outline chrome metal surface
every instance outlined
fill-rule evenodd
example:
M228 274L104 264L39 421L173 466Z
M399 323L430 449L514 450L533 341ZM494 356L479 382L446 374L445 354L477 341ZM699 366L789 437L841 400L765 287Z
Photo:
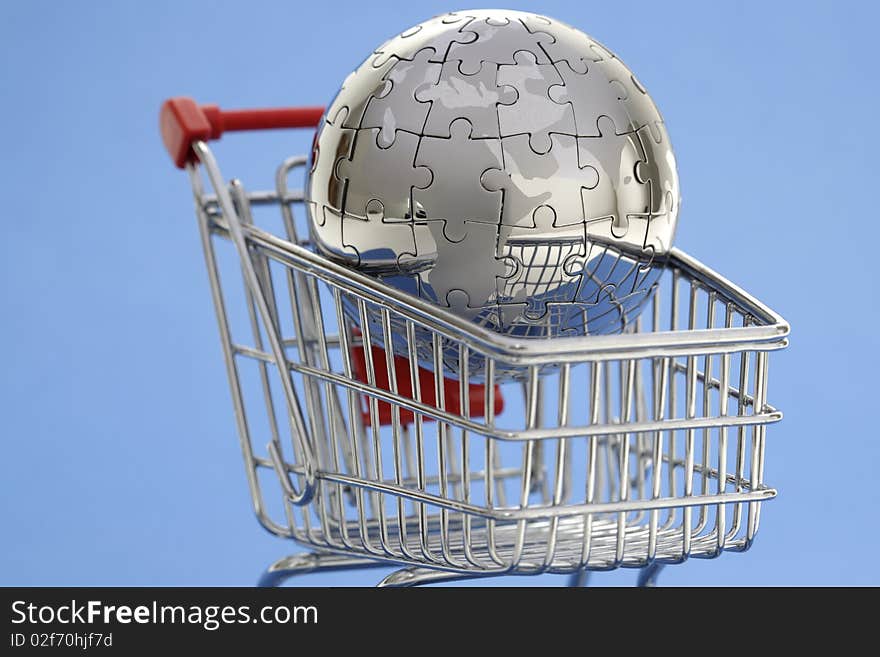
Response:
M442 15L416 26L381 46L349 76L328 108L316 139L305 189L310 234L319 253L493 331L523 338L613 334L628 331L652 294L673 243L680 197L674 156L660 113L632 72L604 46L569 25L524 12L487 10ZM384 345L380 317L350 304L342 306L355 323L367 322L374 343ZM433 358L430 332L415 332L419 361L430 368ZM454 348L443 352L443 371L454 376L462 368ZM406 357L405 326L392 324L394 352ZM528 375L510 362L508 370L495 369L495 377ZM465 366L481 378L486 364L477 357Z
M384 583L399 584L462 577L642 567L748 549L757 534L762 504L776 493L764 480L767 427L782 417L767 399L769 358L787 344L788 326L776 313L705 266L674 248L658 260L657 290L640 316L620 335L560 337L538 341L500 334L313 251L301 192L288 188L288 180L303 170L305 158L293 158L280 165L274 190L249 192L239 180L227 185L206 143L193 146L201 164L189 168L250 491L259 521L270 531L320 552L319 557L297 557L269 572L265 584L302 570L384 563L408 567ZM416 347L405 353L409 368L398 370L385 387L377 384L377 374L395 361L365 349L366 371L359 374L352 358L376 329L387 344L398 326L406 337L428 334L435 364L453 347L462 366L455 376L462 391L478 378L468 364L478 359L485 386L482 413L449 405L438 367L428 385L415 376ZM495 374L516 367L527 372L519 381L499 380ZM346 307L381 320L356 325ZM505 397L505 412L495 415L495 382ZM413 394L403 392L400 377L410 377ZM382 422L382 405L389 404L390 421ZM539 377L549 362L557 368Z
M290 578L309 574L322 572L388 566L383 562L356 556L319 552L307 552L288 556L281 559L272 564L260 577L258 581L258 587L276 587L281 585Z

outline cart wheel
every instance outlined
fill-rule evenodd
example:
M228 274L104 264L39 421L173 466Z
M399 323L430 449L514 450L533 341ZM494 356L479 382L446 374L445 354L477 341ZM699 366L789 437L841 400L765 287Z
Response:
M639 571L639 575L637 581L637 586L643 588L657 587L657 578L660 572L663 568L663 564L654 562Z
M262 587L276 587L280 586L292 577L312 573L353 568L388 567L388 564L380 561L358 557L322 552L306 552L288 556L281 559L272 564L259 578L257 586Z
M585 569L580 569L570 575L568 582L568 587L578 587L576 588L584 587L588 584L589 578L589 571Z

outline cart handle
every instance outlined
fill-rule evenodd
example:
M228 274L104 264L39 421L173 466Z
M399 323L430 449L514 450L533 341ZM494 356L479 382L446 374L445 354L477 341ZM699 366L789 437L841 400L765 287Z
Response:
M160 108L160 130L165 147L175 165L180 168L197 159L192 150L192 144L197 141L218 140L224 132L290 128L311 128L316 126L324 112L324 107L300 107L242 110L223 110L215 104L198 105L193 99L186 97L175 97L165 101Z

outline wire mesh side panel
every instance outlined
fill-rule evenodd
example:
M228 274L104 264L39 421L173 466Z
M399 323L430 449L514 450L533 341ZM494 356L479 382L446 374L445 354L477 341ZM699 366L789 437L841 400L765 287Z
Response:
M198 210L250 488L258 518L271 531L314 546L416 564L468 571L565 572L583 567L608 568L719 555L720 551L747 549L757 532L761 501L774 494L763 483L765 429L776 413L766 402L768 351L752 349L619 359L598 357L548 368L538 364L523 368L474 351L395 308L297 267L276 250L251 243L249 253L271 311L272 326L266 326L253 308L254 291L234 280L237 258L227 243L223 216L210 200L202 200ZM679 270L662 274L656 292L630 332L746 327L756 320L733 302ZM297 405L307 419L308 443L315 460L317 491L311 505L291 504L291 492L305 475L303 457L294 438L280 376L291 376ZM300 241L289 197L274 233L295 244ZM287 360L279 364L265 346L267 330L279 334ZM233 184L242 221L253 221L247 195ZM370 345L395 343L405 344L404 367L395 361L395 350L374 350ZM441 374L451 361L460 367L452 387ZM504 415L496 416L496 381L505 400ZM496 376L520 368L517 380ZM276 215L278 202L267 203Z

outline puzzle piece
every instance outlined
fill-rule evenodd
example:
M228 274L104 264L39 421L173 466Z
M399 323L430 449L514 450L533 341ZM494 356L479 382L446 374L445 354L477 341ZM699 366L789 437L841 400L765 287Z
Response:
M542 246L536 243L511 245L510 253L526 259L526 264L521 264L518 260L517 274L505 279L499 279L498 302L500 306L514 304L524 304L523 314L526 319L537 320L545 316L549 303L556 302L570 303L576 300L580 281L580 275L566 273L563 267L566 258L576 255L582 255L585 247L583 241L573 239Z
M473 125L466 119L456 119L450 126L451 137L447 139L432 137L421 138L414 165L430 169L434 174L430 184L412 190L413 206L420 205L426 216L425 221L444 221L444 235L452 242L460 242L466 234L465 223L475 223L498 224L501 216L502 193L485 188L480 182L483 172L502 168L502 160L498 140L471 139ZM466 209L467 215L462 215L462 209Z
M473 306L483 307L494 303L496 292L496 277L504 276L512 264L497 254L498 226L481 223L468 223L465 227L467 239L459 243L453 243L445 239L441 224L431 222L425 225L434 235L437 257L437 262L455 262L457 266L431 268L420 273L422 297L427 300L443 306L448 304L447 296L451 290L466 290L474 301Z
M624 309L614 295L614 285L610 284L604 287L600 300L594 303L559 301L551 301L546 304L546 312L541 316L533 319L526 311L516 316L511 315L505 328L507 333L520 337L537 338L554 338L561 335L582 336L588 334L588 326L595 327L594 333L611 332L619 332L624 324ZM511 307L505 306L498 306L503 311ZM609 329L609 325L618 325Z
M606 242L616 239L624 245L636 248L651 247L659 253L668 250L674 230L674 208L678 195L678 185L673 156L669 148L656 145L650 126L644 126L635 132L619 135L619 139L579 139L579 157L584 161L591 161L604 172L603 182L611 182L583 193L585 212L592 237ZM602 130L612 127L608 121Z
M404 132L398 132L393 145L387 148L380 147L378 143L379 128L358 129L350 159L340 159L336 167L338 178L346 181L344 209L346 216L367 220L367 204L375 199L382 203L382 219L385 223L411 220L411 188L416 187L426 187L431 181L431 172L425 167L401 167L401 163L413 163L419 139L417 135ZM377 190L381 190L381 197L377 197Z
M554 36L552 43L538 34L539 45L558 68L561 76L565 79L565 86L570 87L568 99L557 99L561 102L575 99L574 108L592 106L607 108L605 114L611 117L618 133L636 130L644 125L663 120L644 88L618 57L602 44L578 30L559 21L553 21L536 15L532 20L522 19L530 31L542 30ZM592 117L577 117L579 134L583 135L582 128L593 129ZM608 102L609 91L618 104ZM586 53L580 57L571 57L573 53Z
M492 303L488 303L472 306L470 296L467 291L459 289L452 289L446 294L447 306L455 315L460 317L464 316L469 317L472 322L493 331L502 330L502 324L498 308Z
M500 137L500 133L496 105L511 105L517 100L518 95L514 87L498 86L496 80L498 66L489 62L484 62L480 70L474 75L464 75L459 69L459 61L447 61L442 66L439 81L436 85L426 85L416 90L415 97L418 101L431 103L424 131L424 135L447 138L451 136L450 125L457 118L467 119L473 127L472 138Z
M589 226L591 236L599 238L607 243L625 239L628 244L642 247L645 243L644 222L633 224L632 219L640 214L649 213L651 192L650 185L640 180L635 172L647 161L640 137L635 133L615 134L613 121L608 117L602 115L597 122L599 137L577 138L579 162L585 166L593 166L598 172L599 184L582 192L584 215Z
M461 28L460 33L473 33L475 37L466 43L454 41L450 44L446 60L451 61L456 60L460 62L459 69L465 75L477 74L482 66L483 62L491 62L497 64L514 64L513 54L516 48L531 49L538 51L535 56L539 63L550 64L549 58L538 48L537 38L518 20L502 19L500 23L490 12L472 12L477 16Z
M327 122L337 127L356 129L361 127L361 122L370 100L374 94L382 91L385 86L385 76L397 62L391 59L380 67L362 66L348 75L339 91L329 105L325 113Z
M314 141L313 151L311 157L311 167L307 183L306 199L320 198L333 209L342 210L344 201L344 184L336 175L336 166L340 159L350 158L356 130L338 127L325 122L321 125L320 130ZM323 213L318 211L310 201L312 215L318 223L323 224ZM344 113L348 110L343 108L340 112Z
M533 339L551 337L555 335L556 331L550 324L550 317L546 315L539 320L530 320L524 315L525 305L498 306L504 333L514 337Z
M433 53L432 49L422 49L415 54L412 60L401 60L389 69L384 77L384 86L373 95L369 102L360 125L361 128L381 128L376 142L383 148L389 148L394 142L398 129L418 134L422 133L431 104L415 97L415 91L427 85L436 86L440 75L441 64L429 62Z
M527 230L513 229L514 237L505 237L505 228L501 227L501 236L499 240L499 253L511 259L515 266L513 270L497 280L499 305L525 302L524 317L529 320L538 320L546 314L548 302L570 302L576 298L579 280L579 271L572 274L565 269L565 263L575 256L584 256L586 251L586 236L583 223L574 225L563 232L555 225L556 214L550 206L539 206L532 215L536 227Z
M535 34L541 48L553 63L566 62L573 71L580 73L586 73L591 62L600 61L603 57L591 47L596 44L590 37L579 30L563 22L538 15L532 15L521 18L522 22L531 33ZM579 57L574 57L571 53L585 53Z
M446 59L448 50L453 43L467 43L476 39L476 35L453 30L448 26L460 23L464 25L472 19L471 15L451 13L437 16L390 39L377 48L370 59L372 66L382 66L390 61L399 60L411 60L418 50L425 48L429 48L433 50L430 61L438 63L442 63Z
M599 304L609 285L613 285L615 289L615 298L636 294L656 281L660 274L662 268L652 266L654 257L653 249L645 249L631 254L622 252L611 246L594 242L590 242L586 256L574 255L564 263L563 267L567 275L579 279L575 301L592 305Z
M579 283L576 297L577 301L589 304L597 304L603 288L625 278L627 274L624 270L626 265L621 266L620 261L620 253L607 245L591 242L586 257L582 258L576 256L565 263L564 268L568 274L579 277ZM621 267L622 274L617 271Z
M660 238L664 233L658 229L658 223L669 216L663 207L656 212L649 209L654 206L652 188L648 185L648 198L645 211L625 215L625 220L621 223L624 230L632 233L636 236L642 236L642 246L656 249L662 251L666 251L666 245L661 243ZM611 230L615 232L614 223L612 223ZM652 224L655 228L652 232Z
M653 248L659 253L665 253L671 246L671 240L674 233L679 191L675 160L664 125L660 122L640 128L636 135L646 156L644 160L636 163L635 178L647 187L649 194L646 211L628 216L629 222L638 221L645 222L645 233L644 246Z
M593 61L596 62L601 62L617 58L612 51L603 44L591 37L589 37L591 42L589 47Z
M554 64L563 84L553 85L548 90L548 96L553 102L571 107L577 136L598 136L597 122L600 116L606 116L614 123L614 133L621 134L631 130L631 119L624 106L618 99L617 90L598 65L592 62L584 73L572 69L567 60Z
M398 258L398 270L403 274L411 274L415 275L432 267L437 264L437 239L445 239L442 233L442 223L438 232L436 228L436 224L420 223L416 221L411 221L406 224L412 228L415 247L414 253L401 254ZM430 229L434 226L435 230Z
M541 64L535 53L521 49L514 54L515 64L498 66L497 85L509 85L518 91L518 100L512 105L500 105L497 110L501 137L523 134L529 134L529 143L533 151L542 154L548 152L552 146L551 133L574 135L577 131L573 109L570 103L558 104L549 95L549 88L564 83L555 66L549 63Z
M357 252L359 261L358 265L361 271L368 273L400 272L399 259L415 258L417 254L414 231L412 224L400 222L384 224L378 230L376 223L382 221L382 212L375 207L382 204L373 199L368 205L368 219L362 219L348 215L343 215L341 239L343 247Z
M614 90L615 96L629 118L627 130L637 130L643 126L660 122L662 118L656 106L641 84L619 58L612 56L597 62L596 67L601 68ZM622 124L616 123L620 130Z
M342 212L324 206L314 209L323 213L324 217L322 223L310 222L310 235L322 253L349 266L360 267L360 255L357 249L344 243L343 230L343 224L349 220L344 220Z
M504 172L490 172L483 176L482 185L490 190L499 189L504 192L501 226L528 228L536 228L534 213L540 206L551 205L555 215L554 228L583 223L585 219L581 189L595 187L599 182L599 173L595 168L588 166L582 168L579 164L576 138L568 135L554 134L551 139L552 148L545 154L537 154L530 148L528 135L501 138ZM558 230L547 230L547 235L558 234ZM505 237L512 233L504 232Z

